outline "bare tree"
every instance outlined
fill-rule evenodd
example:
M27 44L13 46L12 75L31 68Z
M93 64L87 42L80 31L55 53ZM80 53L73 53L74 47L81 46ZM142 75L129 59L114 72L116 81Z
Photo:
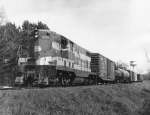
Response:
M4 24L5 22L6 17L5 16L5 12L3 7L1 7L0 10L0 25Z
M146 49L144 49L145 53L145 57L146 57L148 63L150 63L150 58Z
M149 63L150 65L150 57L147 50L144 48L145 57L147 61L147 63ZM150 68L148 68L147 71L146 75L145 73L144 79L149 79L150 81Z
M117 63L117 67L124 69L129 69L129 65L126 63L120 60L118 61L117 61L116 65Z

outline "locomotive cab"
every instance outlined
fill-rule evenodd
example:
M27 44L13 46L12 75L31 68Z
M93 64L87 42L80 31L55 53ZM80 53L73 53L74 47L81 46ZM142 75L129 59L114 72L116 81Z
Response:
M15 80L15 85L18 86L22 86L24 83L24 75L20 72L18 72L16 77Z

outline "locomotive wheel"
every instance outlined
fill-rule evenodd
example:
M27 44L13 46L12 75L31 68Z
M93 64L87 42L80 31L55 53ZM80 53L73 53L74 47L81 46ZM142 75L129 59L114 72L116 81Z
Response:
M64 86L69 86L70 85L70 81L71 81L69 77L63 76L61 79L61 85Z
M59 81L58 79L58 83L62 86L68 86L72 85L73 82L75 78L75 75L72 73L63 72L65 73L61 72L59 72L58 75L57 74Z

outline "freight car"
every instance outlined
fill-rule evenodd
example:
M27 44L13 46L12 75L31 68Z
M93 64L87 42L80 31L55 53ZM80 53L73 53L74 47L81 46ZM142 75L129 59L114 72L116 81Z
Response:
M138 82L142 82L143 80L143 75L141 74L137 74L137 80Z
M143 77L142 74L138 74L133 71L129 70L128 71L130 75L130 82L142 82L143 81Z
M98 79L97 81L101 83L110 83L114 82L115 78L114 70L115 68L115 63L109 59L105 57L98 53L91 53L91 71L97 74L98 78Z
M142 82L143 80L143 76L140 74L138 74L133 71L125 69L119 68L118 67L115 71L115 82L119 83L117 82L122 83L127 83L138 82Z
M97 75L93 72L91 72L91 67L90 62L91 64L91 59L90 52L79 46L70 40L63 36L51 31L47 30L37 30L33 33L36 33L34 40L32 40L32 46L29 52L29 57L26 58L20 57L18 63L19 63L19 67L23 69L19 70L20 76L17 76L15 82L16 80L16 86L17 84L28 85L50 85L54 84L69 85L73 83L74 81L78 81L79 77L84 83L91 83L96 82L97 78Z
M129 83L130 81L130 75L128 71L123 69L118 68L118 69L115 70L115 82L120 83Z

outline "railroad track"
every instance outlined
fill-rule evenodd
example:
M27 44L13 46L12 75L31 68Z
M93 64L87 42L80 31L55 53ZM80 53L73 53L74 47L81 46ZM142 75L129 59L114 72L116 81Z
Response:
M76 84L65 86L58 85L60 86L56 85L58 86L51 85L53 86L42 86L38 87L36 86L30 87L32 86L27 87L23 86L18 87L14 86L16 87L3 86L5 87L0 87L0 90L17 90L30 89L40 89L44 88L42 89L47 88L58 88L63 87L61 88L73 87L77 87L82 86L80 87L85 86L91 86L104 85L115 85L120 84L121 86L122 83L114 83L116 84L112 83L102 83L104 84L101 83L97 84ZM123 83L125 84L130 84L128 83ZM136 82L134 83L138 83L140 82Z

